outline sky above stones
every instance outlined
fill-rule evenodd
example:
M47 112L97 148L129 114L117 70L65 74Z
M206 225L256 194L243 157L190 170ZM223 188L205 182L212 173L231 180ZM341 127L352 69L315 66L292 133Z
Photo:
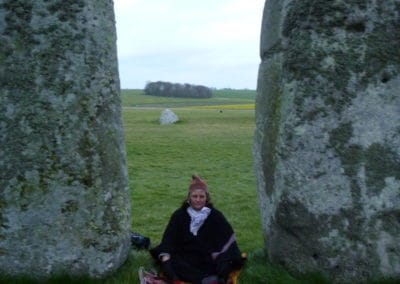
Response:
M118 61L121 84L122 89L144 88L147 82L162 81L203 85L213 88L256 89L258 66L260 62L259 53L259 43L262 15L265 0L114 0L117 34Z

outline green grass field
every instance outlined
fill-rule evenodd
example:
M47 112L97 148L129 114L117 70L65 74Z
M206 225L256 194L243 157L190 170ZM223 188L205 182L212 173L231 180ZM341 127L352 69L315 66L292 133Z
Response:
M254 176L252 169L251 149L254 111L225 111L221 113L215 110L199 110L173 109L181 121L176 124L167 126L157 123L162 110L150 109L127 109L123 112L130 184L132 192L133 214L133 228L157 241L160 237L160 230L165 226L170 214L186 197L187 189L192 173L197 173L207 179L215 206L222 210L237 213L227 216L232 222L234 227L241 227L237 234L239 240L243 239L243 249L247 251L255 249L262 246L262 242ZM246 234L247 229L251 231L256 235ZM238 214L245 211L247 215Z
M122 90L121 94L122 104L126 107L158 107L167 108L180 107L197 106L202 107L206 106L218 108L219 106L234 105L252 105L254 110L254 104L256 92L253 90L233 90L229 89L215 90L212 91L214 97L206 99L194 99L158 97L144 95L143 90L133 89L131 90Z
M246 268L240 276L240 283L325 283L319 277L313 276L300 279L295 279L282 269L269 263L265 255L253 166L252 149L254 126L254 109L247 106L254 105L255 91L217 90L211 99L191 99L150 97L142 94L140 90L123 92L123 116L132 202L133 230L151 238L153 245L158 243L171 213L179 206L186 196L191 174L196 173L204 177L208 182L214 205L222 210L234 228L241 250L250 254ZM128 277L134 281L137 268L141 265L151 269L152 263L147 253L133 251L127 265L134 274ZM171 125L160 125L158 120L162 110L167 107L172 109L180 119L178 123Z
M252 157L252 149L254 126L254 110L247 105L254 105L255 91L239 91L225 90L217 91L213 99L199 100L150 97L143 95L140 90L124 90L122 94L123 110L123 117L132 208L132 230L151 238L153 246L158 243L171 213L177 208L186 197L188 184L193 173L197 173L207 180L214 205L223 212L234 228L240 248L249 255L246 267L238 279L241 284L283 283L325 283L318 277L314 276L296 279L280 268L270 264L265 256ZM140 265L150 269L153 264L147 251L139 251L132 249L127 262L113 275L104 280L60 279L39 283L79 283L134 284L139 283L137 271ZM158 121L162 110L167 107L171 108L181 119L178 123L171 125L160 125ZM35 282L13 280L6 283L33 283ZM204 106L217 106L214 108L204 108ZM220 105L230 106L225 108Z

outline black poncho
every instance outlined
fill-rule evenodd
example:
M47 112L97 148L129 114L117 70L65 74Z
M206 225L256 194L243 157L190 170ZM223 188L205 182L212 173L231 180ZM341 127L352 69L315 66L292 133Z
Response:
M230 243L229 241L234 237L232 228L222 213L212 206L207 206L212 210L198 231L196 236L190 232L190 216L187 212L188 205L184 204L181 208L177 209L172 215L167 226L160 244L149 251L155 260L159 261L159 257L160 253L169 253L171 257L170 261L173 271L180 280L196 283L200 283L203 278L212 275L216 275L226 278L228 273L236 267L240 261L240 252L236 242ZM212 253L223 251L214 261L212 257ZM226 249L227 244L230 246Z

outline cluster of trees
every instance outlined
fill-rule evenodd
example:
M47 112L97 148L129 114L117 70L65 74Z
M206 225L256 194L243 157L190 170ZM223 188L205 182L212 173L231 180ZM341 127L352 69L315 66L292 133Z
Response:
M144 94L153 96L172 97L195 98L212 98L212 92L210 88L204 86L198 85L184 84L165 82L159 81L157 82L151 82L147 83L144 89Z

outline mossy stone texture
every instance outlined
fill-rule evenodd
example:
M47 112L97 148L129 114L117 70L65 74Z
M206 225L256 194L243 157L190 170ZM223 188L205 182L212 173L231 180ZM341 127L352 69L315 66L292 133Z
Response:
M44 1L0 0L0 212L0 274L15 276L27 275L38 278L45 278L56 275L71 275L101 277L113 272L124 262L129 252L130 208L121 112L113 1L75 0L66 1L62 0Z
M359 283L387 278L400 278L400 47L400 0L377 1L266 0L262 25L260 48L261 63L259 69L256 108L256 128L254 138L254 157L265 243L270 259L297 274L320 272L335 283Z

